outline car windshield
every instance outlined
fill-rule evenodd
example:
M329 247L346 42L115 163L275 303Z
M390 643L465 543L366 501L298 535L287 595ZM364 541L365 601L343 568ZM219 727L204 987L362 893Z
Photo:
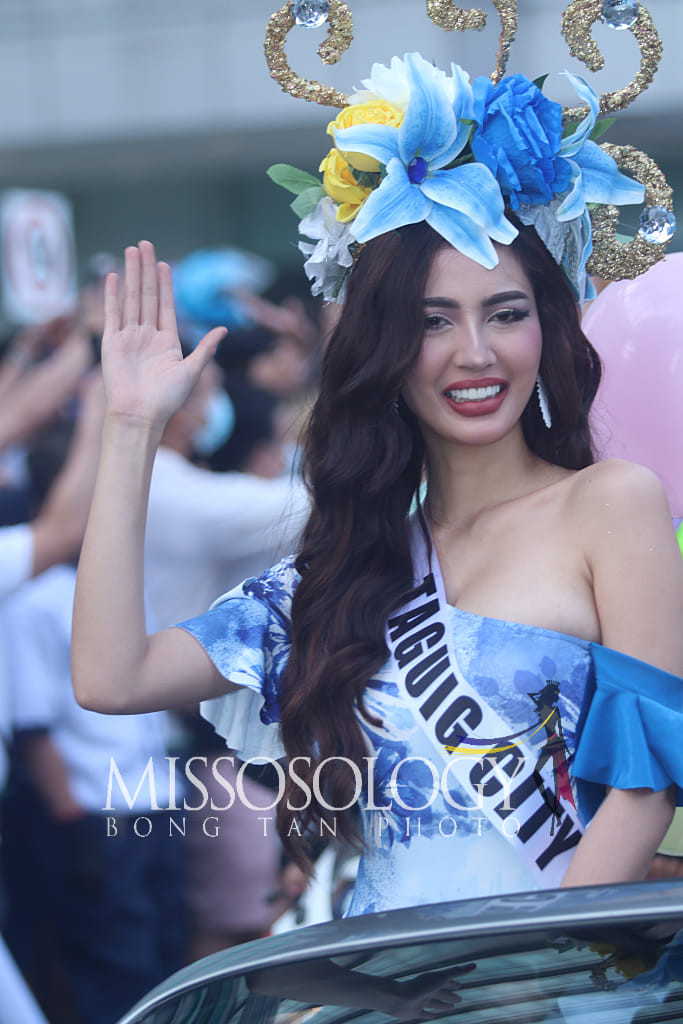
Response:
M429 979L456 978L459 983L457 1004L430 1015L428 1019L453 1020L460 1024L562 1024L642 1024L646 1022L683 1021L683 931L677 937L653 939L642 927L603 925L557 932L557 928L511 934L416 942L405 946L383 945L371 951L322 959L313 957L273 970L267 968L209 981L176 996L135 1020L147 1024L337 1024L353 1020L355 1024L385 1024L390 1019L418 1019L403 1015L400 998L387 1001L387 990L393 982L429 984Z

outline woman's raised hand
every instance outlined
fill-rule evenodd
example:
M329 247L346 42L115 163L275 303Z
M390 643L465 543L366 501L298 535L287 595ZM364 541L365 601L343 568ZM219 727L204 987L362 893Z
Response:
M227 332L225 327L214 328L200 342L190 355L183 359L177 328L170 269L166 263L157 262L153 245L145 240L125 251L125 273L122 297L120 291L118 274L109 274L105 287L105 323L102 346L102 364L109 416L159 428L179 409L194 387L204 367L215 353L217 345Z
M72 634L72 679L76 697L85 707L107 713L139 713L189 703L226 692L226 684L199 646L182 630L163 631L154 638L147 637L143 579L145 513L156 450L167 421L183 404L226 330L218 327L205 336L192 354L183 359L177 330L169 266L157 262L152 244L143 242L126 250L123 294L120 298L118 275L110 275L106 283L102 358L106 405L99 467L79 564Z

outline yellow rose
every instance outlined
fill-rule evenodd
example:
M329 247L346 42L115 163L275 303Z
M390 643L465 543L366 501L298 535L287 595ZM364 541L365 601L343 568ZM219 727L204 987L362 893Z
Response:
M335 128L344 129L359 124L375 124L399 127L404 119L404 111L385 101L379 99L364 103L352 104L342 109L335 120L329 123L326 131L334 137ZM345 157L351 162L356 169L362 171L376 172L380 169L378 162L367 155L356 153L344 153Z
M370 192L370 188L358 184L346 160L337 149L332 149L322 162L319 169L323 174L323 185L328 195L339 204L336 215L337 220L346 223L354 218Z

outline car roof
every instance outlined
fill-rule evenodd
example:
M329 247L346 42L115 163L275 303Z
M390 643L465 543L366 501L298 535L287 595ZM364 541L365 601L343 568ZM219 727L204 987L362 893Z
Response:
M330 957L355 969L387 971L381 955L392 950L390 961L400 966L404 973L429 969L432 963L475 961L478 967L463 984L474 1006L477 987L499 985L502 978L517 977L511 958L524 952L526 959L522 972L535 977L563 973L571 962L575 971L588 971L591 978L604 967L607 988L619 984L619 944L623 941L633 955L634 943L666 951L671 934L683 928L683 882L662 881L542 891L428 905L354 917L296 930L222 951L177 972L145 997L119 1024L191 1021L195 1024L233 1020L226 1003L224 1016L180 1015L157 1012L179 1006L187 994L225 983L222 993L233 992L227 982L239 978L247 992L246 975ZM335 1021L360 1017L358 1008L335 1013ZM458 1011L458 1021L499 1019L469 1016L465 1005ZM681 1015L660 1018L683 1021L683 985L678 985ZM646 931L656 924L662 933L657 940L647 935ZM593 952L596 943L608 946L606 954ZM600 1020L612 1017L584 1017L582 1024ZM237 999L235 1019L244 1021ZM631 1019L622 1009L619 1024ZM576 950L575 958L557 955ZM644 961L645 968L652 967L652 956ZM669 994L667 977L662 999ZM427 958L419 952L425 946ZM608 969L615 977L609 981Z

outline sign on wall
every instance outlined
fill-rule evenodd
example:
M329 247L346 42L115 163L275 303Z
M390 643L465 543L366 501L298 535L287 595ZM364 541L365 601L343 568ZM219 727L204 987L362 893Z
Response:
M7 190L0 195L0 276L2 283L3 319L19 324L40 322L73 309L77 295L74 234L71 206L67 198L56 192L29 190Z

